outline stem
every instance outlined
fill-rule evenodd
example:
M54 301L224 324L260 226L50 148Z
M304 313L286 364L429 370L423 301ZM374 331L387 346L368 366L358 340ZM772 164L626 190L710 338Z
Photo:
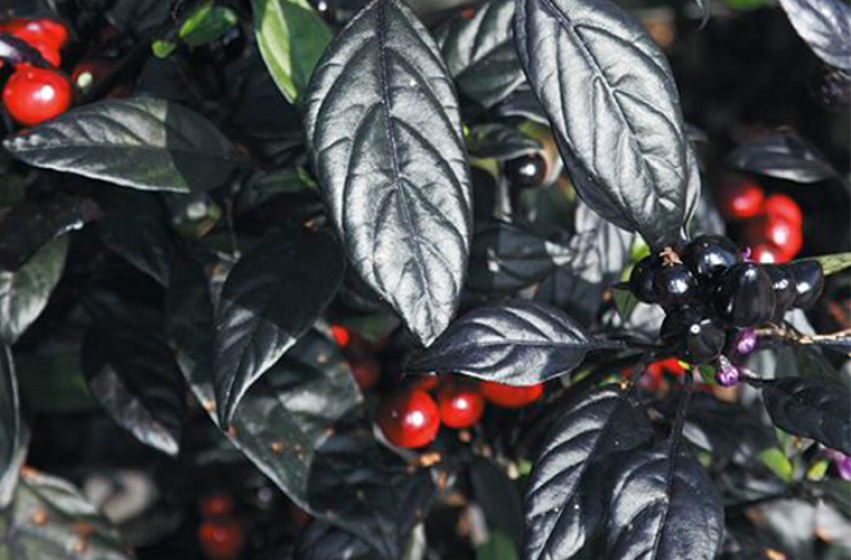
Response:
M770 325L756 330L756 334L761 337L766 336L772 337L790 343L805 345L817 345L840 341L845 338L851 338L851 328L827 334L822 334L806 335L789 326Z
M682 433L685 421L687 411L694 389L694 382L693 370L686 370L685 379L685 394L681 399L678 405L672 436L676 436Z

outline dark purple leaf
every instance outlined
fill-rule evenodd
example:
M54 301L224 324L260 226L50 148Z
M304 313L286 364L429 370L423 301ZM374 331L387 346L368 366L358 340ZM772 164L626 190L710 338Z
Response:
M528 385L542 382L574 370L582 363L586 355L591 351L618 347L614 343L595 337L561 311L541 304L519 300L513 300L475 310L457 319L433 345L410 361L406 369L418 372L447 372L460 373L487 380L514 385Z
M838 173L818 150L804 138L792 132L779 132L758 137L739 146L727 157L729 164L733 167L754 173L801 183L811 183L837 177Z
M332 217L354 268L376 293L389 302L423 344L428 346L446 328L455 313L463 285L472 234L471 182L454 87L435 43L413 13L400 0L372 0L347 26L329 47L315 69L306 98L306 130L315 168Z
M329 235L298 230L270 236L242 257L230 273L224 286L218 313L214 368L216 399L220 422L226 427L249 387L284 355L313 324L335 295L343 279L345 261L336 240Z
M838 0L779 0L780 5L786 12L795 30L810 47L817 56L830 65L847 70L851 70L851 8L845 3Z
M605 515L606 487L600 473L611 466L614 458L649 441L654 433L647 417L630 397L616 385L610 385L579 397L566 406L564 414L552 428L534 467L526 493L525 505L526 525L524 560L542 560L554 558L572 558L593 538Z
M687 202L698 172L684 130L678 95L667 61L661 51L638 22L614 3L584 0L518 0L515 21L515 38L519 55L529 80L551 123L562 155L577 192L590 207L621 228L640 233L651 246L660 248L677 242L687 218Z
M759 382L757 386L761 388L765 406L775 424L780 428L790 433L815 440L851 456L851 395L848 390L837 384L814 377L789 377L783 379Z

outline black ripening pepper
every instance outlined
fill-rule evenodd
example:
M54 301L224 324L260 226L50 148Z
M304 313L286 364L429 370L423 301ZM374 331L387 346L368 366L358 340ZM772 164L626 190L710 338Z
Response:
M794 307L806 310L812 307L821 295L824 287L824 274L822 266L818 261L812 260L803 260L791 263L789 266L796 282L796 296Z
M646 257L637 263L633 269L629 281L629 287L632 294L640 301L650 304L655 303L654 286L653 280L655 269L653 261L650 257Z
M511 185L521 188L533 188L541 185L546 178L547 170L546 162L542 155L535 153L506 161L504 165L504 172Z
M821 266L815 261L801 261L787 265L764 265L743 261L743 254L732 241L722 236L704 235L687 244L680 255L671 248L641 260L634 267L629 280L629 290L642 302L659 304L665 309L666 317L660 332L663 341L678 357L691 363L700 364L717 361L726 351L737 353L735 342L744 329L781 321L785 313L793 307L807 308L813 304L823 289L824 280Z
M717 280L726 269L742 261L741 252L734 242L721 236L706 235L697 238L686 247L683 256L683 261L701 284L706 283L710 284Z
M775 313L776 299L773 282L762 266L755 263L739 263L729 268L722 276L719 287L714 297L714 305L719 317L731 325L742 328L760 325L771 321Z
M707 363L717 359L721 354L724 348L726 340L726 334L723 326L714 319L706 316L698 310L686 307L673 312L666 316L660 331L663 342L672 347L685 361L695 364Z
M771 278L775 294L775 314L773 320L777 322L781 321L786 312L793 308L797 297L796 284L796 280L791 268L787 265L770 265L762 267Z
M653 277L654 297L659 304L666 308L676 307L689 304L695 298L697 289L697 282L691 272L683 264L675 264L664 265L655 271Z

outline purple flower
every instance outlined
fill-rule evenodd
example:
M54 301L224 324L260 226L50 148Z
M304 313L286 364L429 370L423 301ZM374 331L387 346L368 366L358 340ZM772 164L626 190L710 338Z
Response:
M840 477L845 480L851 480L851 456L845 455L839 451L828 449L825 454L832 459L835 467Z
M736 342L736 351L741 356L746 356L753 352L756 348L758 338L755 329L744 329L738 336Z
M728 360L722 356L719 360L720 367L716 375L716 380L721 386L730 387L739 383L741 378L741 373L739 369Z

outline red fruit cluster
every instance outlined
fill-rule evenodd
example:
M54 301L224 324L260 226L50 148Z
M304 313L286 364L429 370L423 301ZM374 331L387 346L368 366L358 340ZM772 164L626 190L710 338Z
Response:
M215 494L202 499L199 506L202 517L202 522L199 528L198 535L199 543L206 556L212 560L232 560L238 558L244 546L244 532L241 524L233 515L234 502L228 494Z
M543 394L543 384L536 384L528 386L514 386L502 384L494 382L480 382L480 386L483 394L488 401L498 406L505 408L521 408L530 405L540 399Z
M24 41L38 51L44 59L52 65L57 67L61 65L61 51L67 42L69 37L68 29L61 23L48 19L13 19L0 24L0 32L10 34Z
M388 441L399 447L412 448L422 447L434 441L442 424L450 428L463 429L475 425L483 416L486 402L505 408L520 408L536 402L543 395L543 384L524 387L517 387L491 382L478 382L459 376L417 376L401 390L383 402L377 416L377 422ZM436 399L431 395L429 391L436 392Z
M726 180L719 192L719 207L726 218L743 226L744 241L752 247L751 260L766 264L775 264L791 261L799 252L803 243L802 225L803 215L799 205L789 196L782 194L774 194L767 196L760 185L749 179L736 178Z
M414 448L422 447L432 442L436 437L440 427L440 414L438 406L430 394L424 391L416 389L405 389L384 400L379 410L377 418L378 424L388 441L399 447Z
M470 428L483 417L486 401L504 408L520 408L536 402L543 393L543 384L524 387L517 387L491 382L480 382L461 376L418 375L407 379L403 388L383 400L376 416L376 421L388 441L394 445L405 448L418 448L428 445L436 438L441 426L458 429ZM376 347L342 325L334 324L330 327L330 335L342 349L349 363L355 380L362 390L373 389L381 376L381 366L373 356Z
M14 72L5 85L2 95L3 103L8 113L17 123L27 126L32 126L60 115L71 107L73 94L72 84L63 73L55 69L37 67L23 62L16 67ZM47 19L30 20L16 19L0 24L0 32L10 34L23 40L40 52L43 58L52 65L58 67L61 63L61 50L68 41L68 30L63 24Z

